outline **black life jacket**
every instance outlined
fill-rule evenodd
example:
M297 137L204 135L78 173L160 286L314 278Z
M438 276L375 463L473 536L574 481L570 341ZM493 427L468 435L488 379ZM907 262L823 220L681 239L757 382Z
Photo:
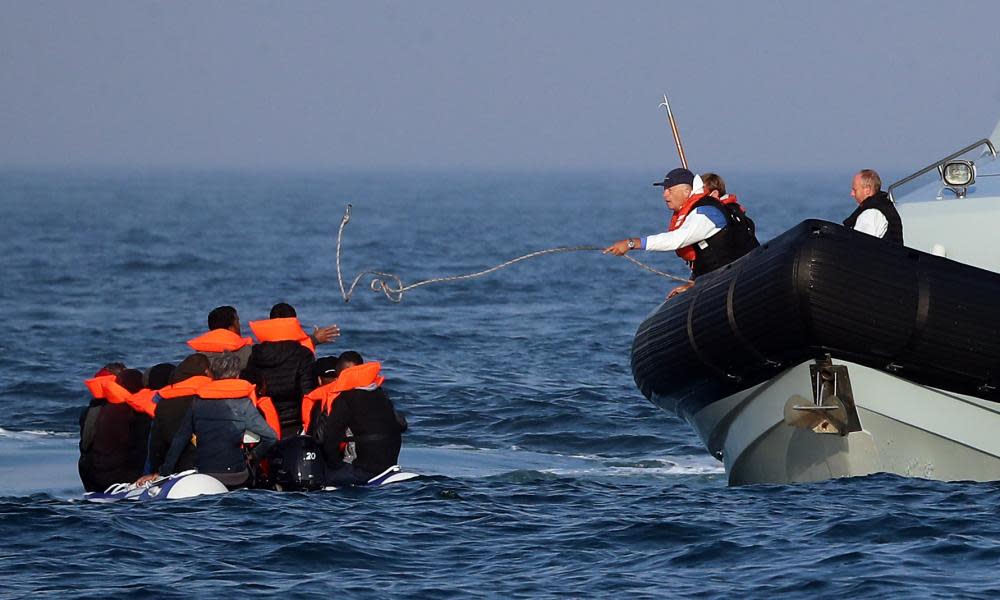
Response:
M853 229L859 217L865 210L874 209L882 213L888 223L887 229L882 239L903 245L903 232L901 219L893 203L889 198L887 192L880 191L861 202L848 218L842 222L845 226Z
M702 206L711 206L720 211L726 219L726 226L718 232L707 239L693 244L696 256L693 266L693 277L695 278L724 266L743 256L760 245L755 235L755 226L752 220L746 216L742 208L736 203L725 204L710 196L706 196L696 202L692 210Z

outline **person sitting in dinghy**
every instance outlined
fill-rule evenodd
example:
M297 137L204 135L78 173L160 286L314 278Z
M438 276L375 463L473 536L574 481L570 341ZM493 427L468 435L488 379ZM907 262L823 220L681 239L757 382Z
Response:
M393 404L381 386L384 380L380 373L380 362L365 363L358 352L348 351L338 357L336 381L316 390L321 393L311 430L321 446L326 467L325 474L326 485L363 485L380 473L397 464L401 445L401 435L408 428L404 417L395 411ZM344 441L354 441L357 455L352 462L345 462L343 445Z
M137 486L160 477L159 473L168 474L173 473L181 454L195 435L195 463L199 472L213 476L231 489L249 486L251 477L242 445L245 433L250 432L261 438L250 454L251 460L258 461L265 457L277 440L276 433L255 406L255 385L240 378L240 359L229 352L211 361L212 382L198 387L196 396L174 437L169 450L158 473L145 476L136 481Z
M132 396L143 389L143 373L134 369L126 369L119 363L112 363L99 371L92 379L85 381L94 399L80 416L80 457L78 465L80 477L86 491L90 492L101 491L113 484L133 480L142 473L146 462L147 442L151 419L138 405L131 402Z
M669 172L662 181L652 184L664 188L663 197L668 207L674 212L668 232L641 238L628 238L619 241L604 249L605 254L623 255L637 247L649 251L675 251L692 265L692 280L722 267L739 258L759 245L750 222L741 215L743 210L725 205L704 189L699 193L693 193L694 174L687 169L677 168ZM674 289L668 298L691 287L693 281Z
M252 349L248 364L242 373L244 378L257 384L266 379L271 397L280 417L282 437L288 438L294 436L302 427L301 405L303 396L316 388L312 376L316 344L331 341L340 335L336 325L316 330L320 338L311 337L303 330L293 307L286 303L278 303L271 308L270 319L250 322L250 326L259 341Z

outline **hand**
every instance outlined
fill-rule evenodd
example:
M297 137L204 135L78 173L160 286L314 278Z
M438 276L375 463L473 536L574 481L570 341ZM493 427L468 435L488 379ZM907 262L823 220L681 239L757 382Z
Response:
M624 239L626 240L621 240L604 249L602 253L607 254L609 253L618 256L622 256L626 254L629 250L628 243L629 239Z
M340 328L336 325L332 325L327 327L315 327L312 335L317 345L321 344L330 343L336 340L340 334Z
M138 487L146 485L150 482L160 478L160 475L157 473L152 473L154 474L146 475L141 477L135 481L134 485Z
M680 285L676 287L670 291L667 297L668 300L686 291L695 285L695 281L687 281L689 282Z

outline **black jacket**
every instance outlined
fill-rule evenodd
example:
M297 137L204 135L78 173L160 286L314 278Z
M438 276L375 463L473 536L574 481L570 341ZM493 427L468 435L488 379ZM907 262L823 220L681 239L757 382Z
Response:
M190 443L192 434L196 435L196 466L199 472L210 474L233 474L245 471L247 466L242 447L243 435L246 430L255 433L262 438L253 451L253 459L263 458L276 440L275 434L249 398L227 399L204 399L196 397L192 402L175 435L160 471L161 475L177 472L177 465L180 455Z
M86 491L102 491L112 484L135 481L142 474L146 460L147 441L150 425L149 417L135 411L125 403L110 403L102 399L92 399L89 406L82 412L79 420L81 429L79 472Z
M315 357L311 351L295 341L282 341L280 342L265 342L254 345L247 367L243 374L244 378L256 384L266 382L268 396L271 397L280 420L283 438L294 435L301 426L301 407L302 397L317 387L312 372Z
M737 205L726 205L711 196L706 196L696 202L693 209L704 206L715 207L726 218L726 225L719 231L707 239L693 244L696 257L692 266L692 277L696 278L731 263L760 245L755 235L755 226Z
M165 399L161 398L157 404L156 413L152 422L149 439L149 456L148 460L149 472L159 472L169 450L175 435L187 414L195 396L191 395ZM195 447L189 443L181 453L174 468L178 472L184 471L195 468Z
M345 438L346 429L350 428L356 447L357 458L352 462L355 466L375 475L396 464L401 446L401 433L406 429L395 411L392 402L382 388L368 389L355 389L344 392L337 397L329 415L321 415L314 429L316 436L322 447L323 456L329 469L336 468L342 461L339 445Z
M882 239L903 245L903 230L900 216L893 203L889 198L887 192L880 191L864 200L848 218L843 223L846 227L854 228L861 213L869 209L875 209L882 213L889 225Z

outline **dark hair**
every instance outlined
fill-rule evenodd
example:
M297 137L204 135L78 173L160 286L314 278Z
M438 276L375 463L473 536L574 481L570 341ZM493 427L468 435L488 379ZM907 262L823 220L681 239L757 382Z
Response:
M116 382L128 391L133 394L143 389L143 374L139 370L133 369L125 369L118 374L116 378Z
M337 369L338 373L344 369L353 366L360 365L364 363L362 356L357 351L345 351L337 358Z
M274 305L271 309L269 318L273 319L282 318L288 318L297 316L295 309L291 305L282 302Z
M238 316L237 310L233 307L228 305L218 307L212 310L208 316L208 327L210 330L221 329L227 329L237 320Z
M148 388L154 390L158 390L168 385L170 377L175 369L175 365L168 363L162 363L152 366L148 373Z
M119 362L113 362L105 365L102 369L103 371L107 371L108 373L116 376L126 369L126 364Z

